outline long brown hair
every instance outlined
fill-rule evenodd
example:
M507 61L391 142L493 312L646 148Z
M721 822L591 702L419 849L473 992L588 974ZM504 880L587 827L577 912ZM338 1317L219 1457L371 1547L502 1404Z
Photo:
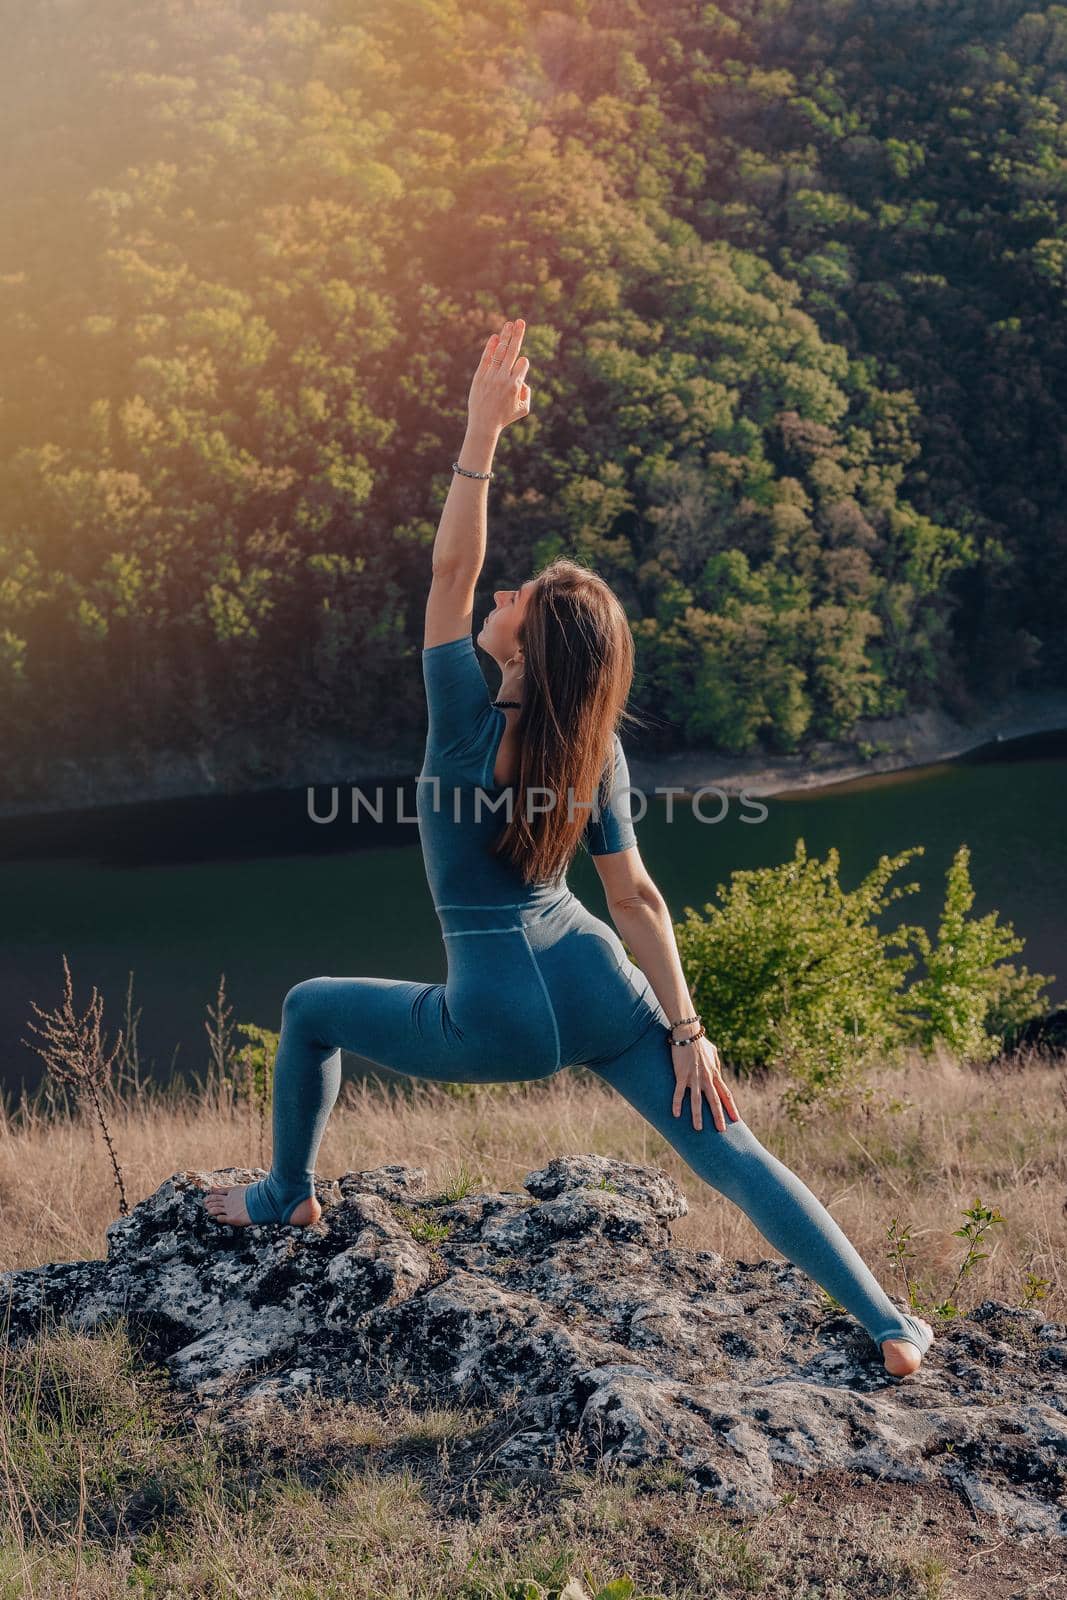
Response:
M519 759L510 820L494 842L493 851L520 869L525 884L555 882L568 867L593 812L589 806L608 792L597 790L614 756L614 736L623 722L640 724L642 719L625 708L634 676L634 641L624 609L607 583L596 573L570 558L556 558L537 576L517 632L524 659L522 710L516 724Z

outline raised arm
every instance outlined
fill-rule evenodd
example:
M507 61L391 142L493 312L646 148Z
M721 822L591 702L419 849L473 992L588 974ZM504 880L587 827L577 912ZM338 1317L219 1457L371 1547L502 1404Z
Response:
M471 631L475 590L484 564L487 539L488 478L471 477L454 471L432 550L432 580L426 608L424 648L444 643ZM484 348L468 397L468 428L456 463L470 473L489 473L502 428L528 414L531 394L525 380L530 362L519 354L526 324L520 319L506 324L500 336L491 335Z

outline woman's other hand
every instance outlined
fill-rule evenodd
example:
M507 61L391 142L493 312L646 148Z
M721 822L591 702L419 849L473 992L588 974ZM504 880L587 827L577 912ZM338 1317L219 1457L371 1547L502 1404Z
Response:
M522 318L505 324L500 335L490 334L474 377L468 399L469 420L472 426L491 432L499 432L510 423L529 415L530 391L524 380L529 370L529 359L518 357L526 325Z
M724 1081L717 1048L704 1036L699 1036L692 1045L671 1044L671 1054L676 1077L676 1086L673 1104L674 1116L680 1116L686 1090L690 1091L690 1101L694 1128L699 1131L702 1127L702 1096L706 1096L711 1107L716 1127L722 1133L726 1128L723 1106L729 1111L732 1120L741 1120L731 1089Z

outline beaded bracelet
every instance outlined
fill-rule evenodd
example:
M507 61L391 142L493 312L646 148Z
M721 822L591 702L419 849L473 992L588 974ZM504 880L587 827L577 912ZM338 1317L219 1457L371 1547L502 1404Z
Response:
M684 1047L693 1043L701 1037L705 1037L706 1033L702 1024L697 1033L684 1040L674 1040L672 1037L669 1042L672 1047Z
M671 1028L678 1026L701 1021L699 1014L697 1014L688 1018L680 1019L669 1024Z
M485 480L491 479L495 477L495 473L491 471L485 472L477 472L462 468L458 463L453 463L452 471L468 477Z

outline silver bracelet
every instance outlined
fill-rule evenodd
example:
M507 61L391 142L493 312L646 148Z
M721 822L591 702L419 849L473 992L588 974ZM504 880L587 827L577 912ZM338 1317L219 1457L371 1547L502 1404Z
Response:
M492 472L476 472L460 467L458 462L453 464L452 471L472 478L485 480L491 479L496 475Z

